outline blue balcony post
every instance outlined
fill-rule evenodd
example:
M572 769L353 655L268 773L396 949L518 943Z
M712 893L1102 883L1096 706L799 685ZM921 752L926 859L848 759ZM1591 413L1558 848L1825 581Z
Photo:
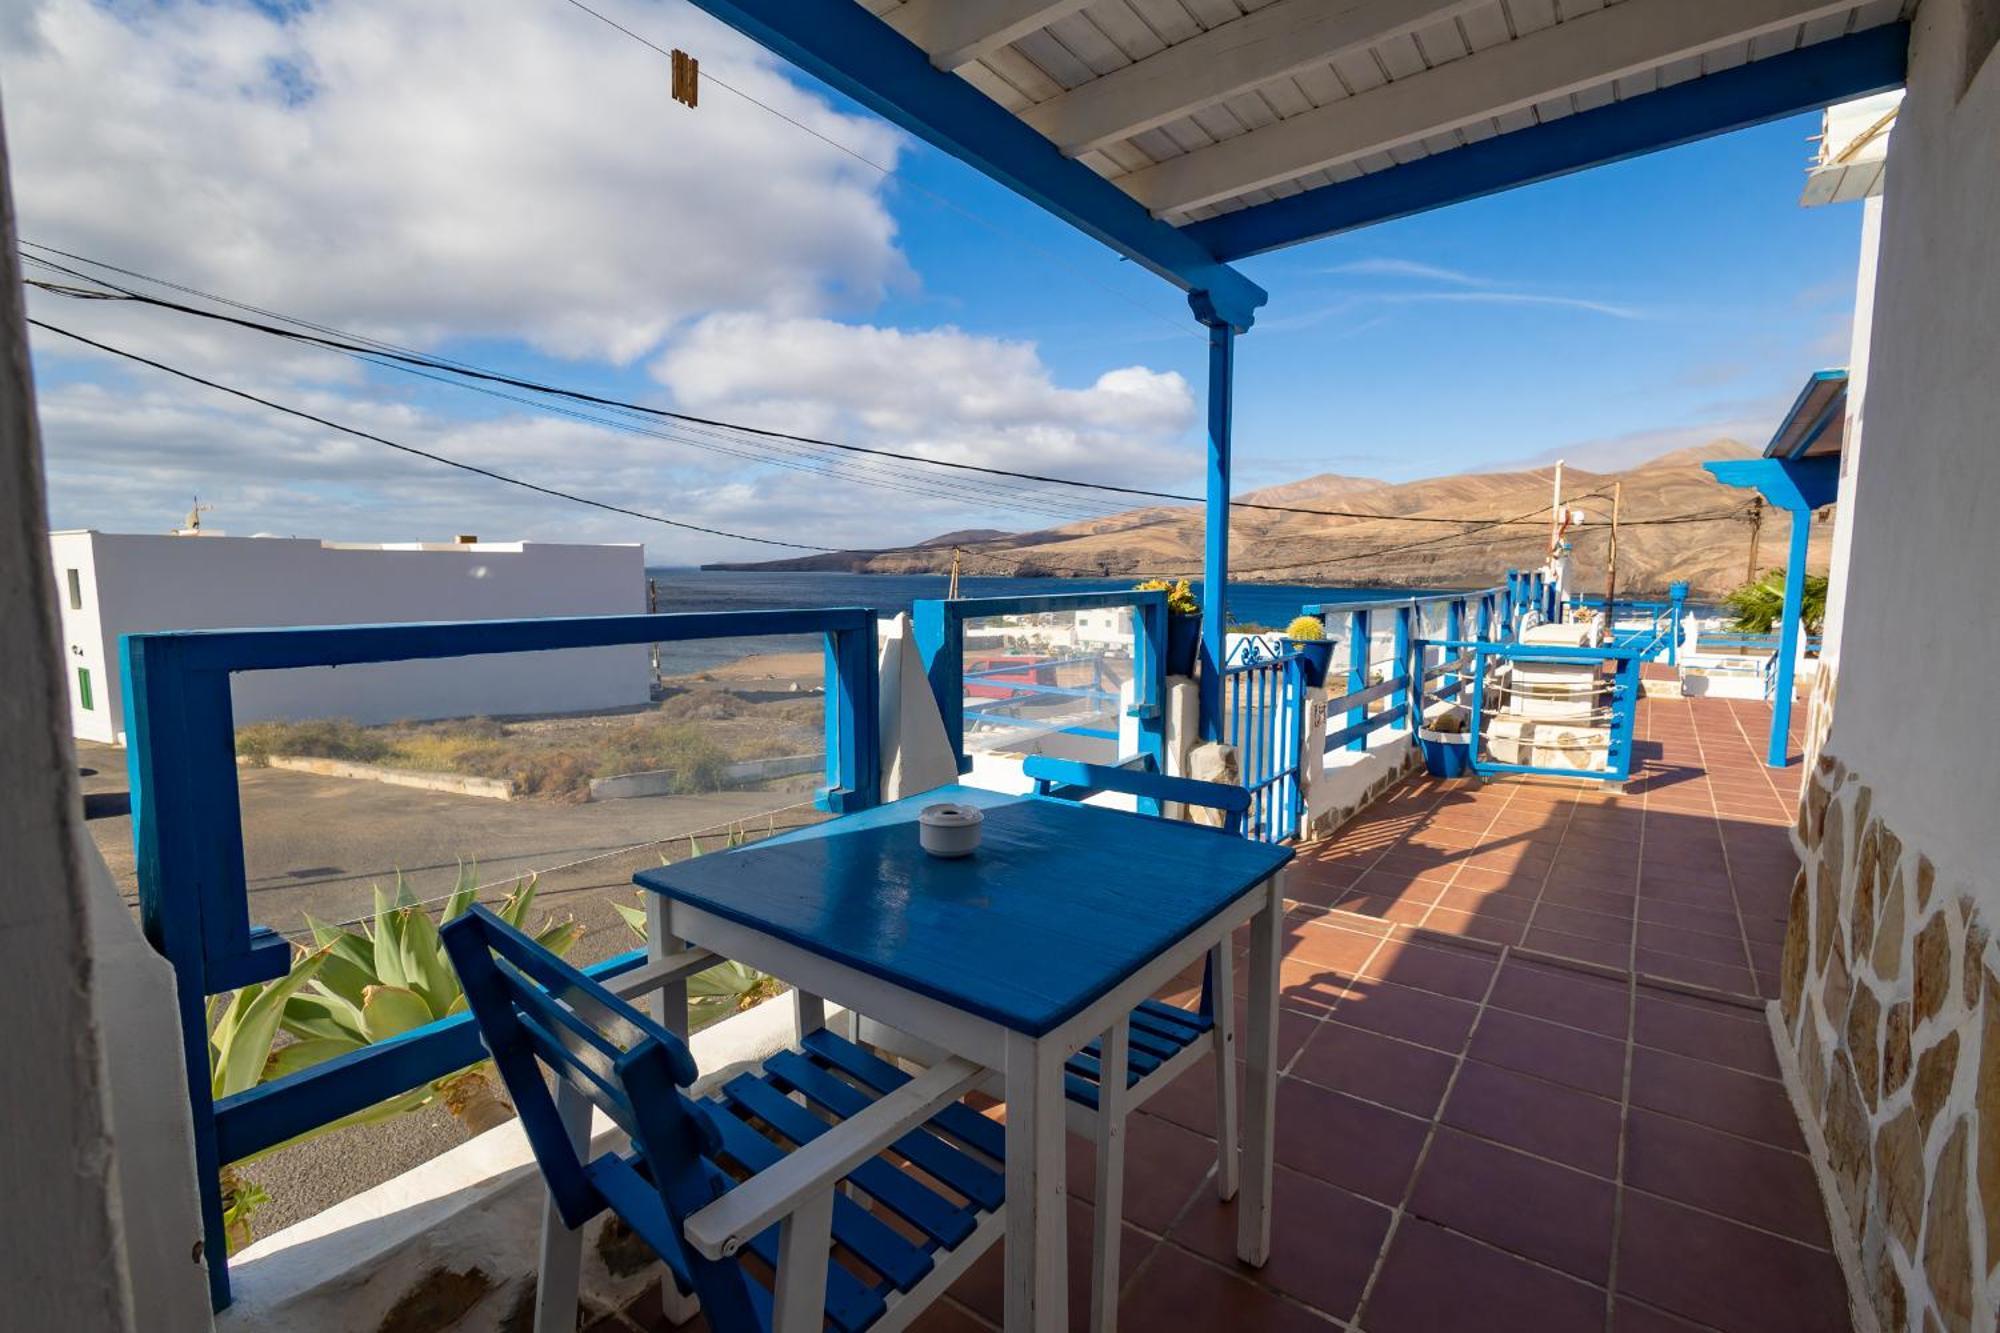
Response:
M1509 569L1506 573L1501 608L1501 617L1503 633L1511 637L1517 607L1519 574L1517 570Z
M1767 758L1768 767L1781 768L1787 766L1795 670L1799 644L1804 584L1807 572L1807 555L1812 515L1810 510L1795 510L1790 513L1790 541L1787 561L1775 691Z
M1448 605L1446 638L1453 645L1463 641L1466 603L1464 598L1454 598ZM1440 682L1442 689L1449 691L1458 683L1458 676L1454 673L1447 673ZM1447 647L1444 651L1444 660L1450 660L1460 651L1455 647ZM1480 606L1482 622L1484 618L1484 598Z
M1204 741L1223 740L1224 659L1226 655L1228 554L1233 380L1234 329L1210 310L1202 292L1190 297L1197 315L1209 330L1208 467L1206 498L1203 619L1199 680L1199 731Z
M1350 616L1350 643L1348 689L1350 694L1366 688L1370 653L1370 612L1364 608L1352 612ZM1348 709L1347 725L1352 728L1367 721L1367 704L1362 704ZM1354 751L1366 750L1366 734L1357 736L1348 743L1348 749Z
M1685 604L1689 588L1687 582L1677 581L1670 585L1671 615L1670 635L1668 649L1668 664L1674 666L1678 665L1678 651L1681 639Z
M1494 597L1490 592L1481 597L1477 608L1476 629L1475 639L1484 642L1491 638L1493 627ZM1457 650L1447 650L1455 653Z
M1401 711L1404 727L1413 730L1421 713L1421 692L1422 664L1420 654L1416 662L1412 661L1413 624L1418 613L1415 600L1397 608L1390 672L1392 680L1400 675L1405 681L1404 687L1391 693L1390 706L1392 712ZM1412 706L1413 698L1417 703L1413 712Z

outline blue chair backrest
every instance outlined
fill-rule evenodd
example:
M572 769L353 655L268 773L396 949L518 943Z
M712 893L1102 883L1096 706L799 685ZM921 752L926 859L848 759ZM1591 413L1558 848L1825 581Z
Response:
M1026 757L1023 772L1035 782L1036 794L1078 799L1096 792L1109 791L1216 809L1224 814L1224 832L1240 835L1252 795L1243 787L1188 778L1168 776L1142 770L1092 764L1042 755Z
M440 931L475 1021L521 1118L522 1126L564 1224L575 1229L609 1206L654 1248L683 1285L698 1294L712 1329L730 1330L759 1328L745 1275L735 1261L709 1261L681 1241L685 1219L727 1191L731 1182L711 1160L721 1148L719 1133L703 1109L684 1094L698 1071L683 1041L482 907L475 906ZM587 1162L562 1121L544 1069L582 1094L627 1132L646 1170L643 1175L614 1152Z

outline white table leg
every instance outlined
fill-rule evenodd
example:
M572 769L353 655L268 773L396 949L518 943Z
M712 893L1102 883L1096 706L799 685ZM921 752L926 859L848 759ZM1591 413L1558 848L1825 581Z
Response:
M1237 1045L1234 1004L1233 931L1209 955L1209 991L1213 1026L1211 1040L1215 1069L1217 1156L1217 1186L1219 1197L1225 1202L1237 1196L1239 1184L1238 1113L1235 1068Z
M551 1195L545 1192L541 1229L539 1267L535 1303L535 1333L574 1333L578 1320L582 1232L567 1228ZM592 1103L565 1080L557 1082L556 1111L580 1159L588 1156Z
M645 893L647 932L646 949L649 961L657 961L684 949L687 944L673 933L668 915L671 904L658 893ZM685 1042L689 1036L688 995L685 979L663 985L647 999L651 1017ZM678 1325L691 1320L699 1308L698 1298L691 1292L683 1293L669 1270L661 1278L662 1312L669 1324Z
M1267 880L1265 903L1251 922L1244 1140L1245 1169L1241 1197L1238 1206L1238 1257L1248 1265L1263 1266L1270 1254L1271 1198L1275 1144L1275 1117L1280 946L1284 904L1282 871Z
M1064 1170L1066 1138L1063 1056L1056 1044L1009 1032L1006 1041L1006 1279L1004 1300L1006 1333L1065 1333L1067 1326L1067 1221Z
M1126 1074L1129 1061L1129 1021L1122 1017L1100 1038L1099 1104L1097 1118L1091 1319L1091 1333L1115 1333L1120 1282L1120 1250L1125 1159L1125 1135L1128 1093Z

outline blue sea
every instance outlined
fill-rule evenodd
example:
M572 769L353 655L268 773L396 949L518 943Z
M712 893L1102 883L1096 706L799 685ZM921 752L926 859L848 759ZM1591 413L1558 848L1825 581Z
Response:
M688 568L656 568L646 571L658 586L659 610L664 613L859 605L873 608L886 615L909 610L914 600L945 597L949 579L943 575L878 575L841 572L707 571ZM1327 585L1255 584L1230 584L1227 609L1233 623L1271 627L1284 625L1308 604L1386 596L1384 590ZM675 675L706 671L748 655L787 651L815 646L810 639L796 636L662 645L662 674ZM1133 586L1129 579L963 577L961 596L977 597L1120 590Z

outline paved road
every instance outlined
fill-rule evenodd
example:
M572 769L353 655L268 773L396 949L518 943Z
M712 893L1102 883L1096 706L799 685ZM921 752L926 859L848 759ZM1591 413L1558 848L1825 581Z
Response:
M477 861L486 901L500 899L519 875L540 870L539 910L576 917L586 932L569 957L586 964L629 950L638 943L611 904L637 901L631 874L659 862L663 843L684 855L687 834L742 821L760 830L769 811L811 800L809 782L789 791L746 791L575 804L538 800L500 801L287 771L243 768L239 780L251 920L296 937L304 931L304 913L340 923L372 911L371 882L390 887L399 868L421 898L449 894L460 858ZM274 1196L253 1221L257 1234L266 1234L421 1163L464 1138L448 1112L432 1108L385 1123L325 1135L254 1163L243 1172ZM128 901L136 905L137 889L123 749L78 741L87 824ZM818 817L805 809L775 816L778 826Z

